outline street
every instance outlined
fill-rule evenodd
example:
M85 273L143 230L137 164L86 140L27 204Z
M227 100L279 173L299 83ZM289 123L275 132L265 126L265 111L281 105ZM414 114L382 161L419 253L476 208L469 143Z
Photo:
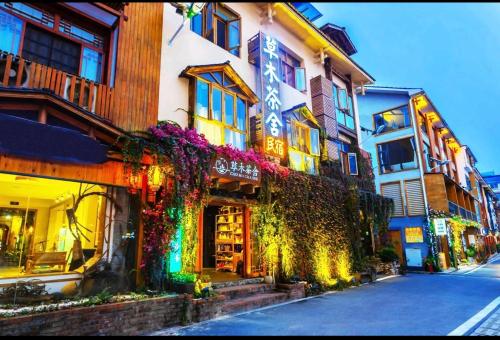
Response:
M228 316L182 328L165 330L153 334L158 335L174 334L179 335L447 335L482 310L500 295L500 256L494 262L467 272L458 272L451 274L412 274L390 278L386 280L295 302L233 316ZM483 323L487 323L487 318L478 321L464 333L469 335Z

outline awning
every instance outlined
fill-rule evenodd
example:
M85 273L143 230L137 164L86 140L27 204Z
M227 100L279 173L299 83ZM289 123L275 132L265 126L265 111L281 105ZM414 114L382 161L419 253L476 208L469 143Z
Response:
M91 138L76 131L65 128L43 124L26 119L8 115L0 114L0 153L15 156L50 162L54 162L78 164L96 164L105 162L107 159L107 151L108 147Z

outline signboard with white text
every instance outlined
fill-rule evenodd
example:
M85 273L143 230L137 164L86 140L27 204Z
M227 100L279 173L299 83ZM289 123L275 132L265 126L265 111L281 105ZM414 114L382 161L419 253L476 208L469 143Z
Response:
M435 235L438 236L447 235L447 229L446 220L443 218L437 218L433 220L434 224L435 231Z
M211 169L210 173L212 177L216 178L220 178L234 180L259 185L261 178L261 171L260 167L257 163L249 161L241 161L233 160L225 156L221 155L212 161Z
M265 154L276 157L283 158L285 154L285 146L283 132L284 123L281 113L280 82L281 80L279 52L279 42L274 38L264 33L260 33L260 75L262 82L262 124L263 150Z

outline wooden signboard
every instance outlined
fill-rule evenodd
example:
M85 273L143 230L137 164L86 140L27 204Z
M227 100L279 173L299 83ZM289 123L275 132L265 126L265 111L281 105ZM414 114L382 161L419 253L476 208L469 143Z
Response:
M217 156L212 162L210 172L211 176L215 178L227 179L257 185L259 185L261 180L261 168L257 163L249 161L246 162L242 161L233 160L225 156Z
M422 243L423 241L423 235L422 228L420 227L406 227L405 230L406 243Z

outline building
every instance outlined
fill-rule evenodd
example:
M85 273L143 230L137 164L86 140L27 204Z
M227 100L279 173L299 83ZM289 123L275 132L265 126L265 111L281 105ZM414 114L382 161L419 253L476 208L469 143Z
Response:
M175 34L182 22L182 5L165 3L164 7L158 119L173 121L183 127L194 128L214 145L231 145L243 151L253 148L276 162L295 170L318 175L320 162L328 159L342 162L344 171L353 175L357 174L357 158L352 150L357 149L359 128L355 87L374 82L373 78L350 58L348 53L337 44L331 34L318 28L311 22L320 15L311 4L267 3L207 3L199 15L192 17L188 25ZM255 188L260 186L259 179L234 178L213 174L213 185L208 206L200 214L198 228L199 243L195 272L209 272L216 279L217 269L227 268L244 276L261 275L254 239L249 236L237 242L238 250L233 252L232 264L215 256L224 245L216 242L214 235L221 231L219 223L227 222L226 217L239 224L238 234L254 235L250 222L251 206L255 201ZM237 268L240 261L244 264L241 273ZM325 135L320 137L320 131L325 131Z
M419 88L399 88L367 86L363 97L358 95L360 123L362 132L360 142L361 147L371 153L372 157L377 192L394 200L395 208L389 227L392 242L396 247L402 260L410 267L423 268L426 257L431 254L439 258L440 268L448 268L458 254L454 254L450 232L450 228L438 229L435 225L434 217L459 216L467 227L461 240L455 240L463 245L462 249L477 241L481 234L478 227L482 228L483 235L491 223L483 188L488 190L475 168L477 160L468 147L462 144L424 90Z
M82 279L85 272L95 268L96 263L106 263L127 277L127 272L138 268L136 235L140 236L140 196L128 195L129 177L124 170L118 139L129 131L142 130L157 122L163 4L123 3L41 3L1 2L0 8L0 188L0 288L22 280L39 279L51 293Z

